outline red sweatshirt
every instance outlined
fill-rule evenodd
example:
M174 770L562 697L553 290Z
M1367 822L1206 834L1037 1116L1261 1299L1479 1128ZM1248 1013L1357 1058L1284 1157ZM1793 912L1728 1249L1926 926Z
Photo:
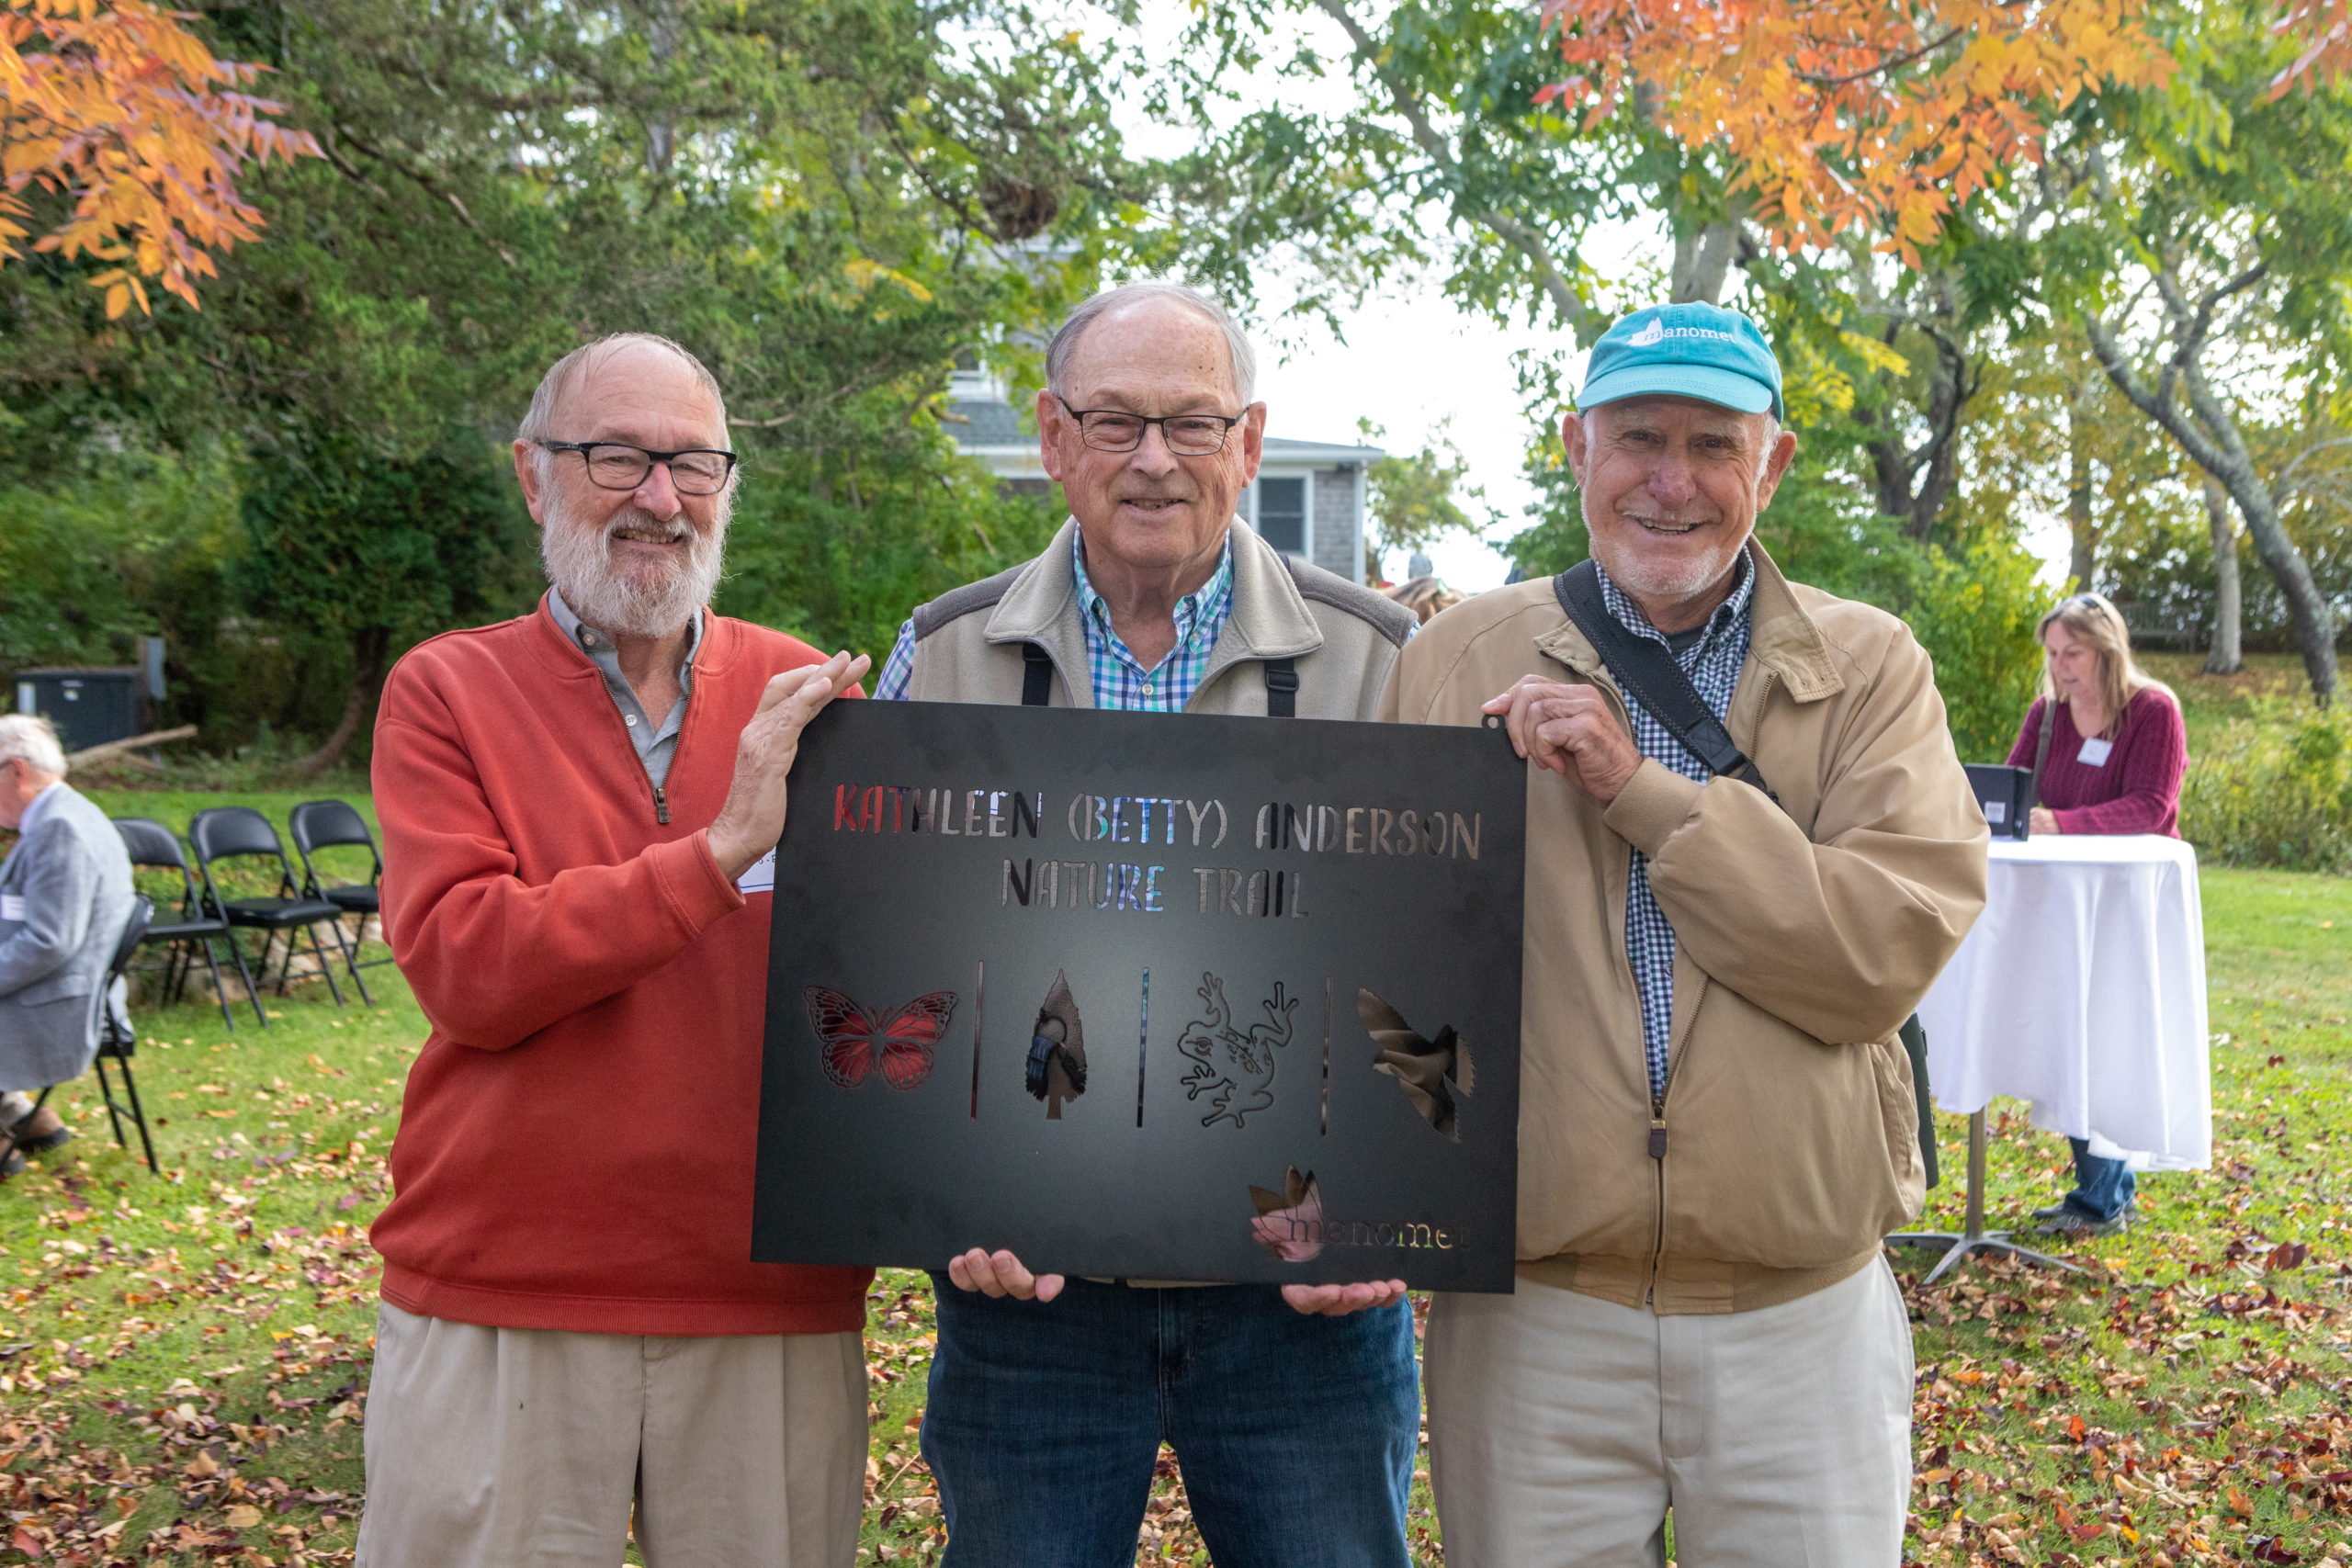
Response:
M718 868L704 833L728 794L739 735L771 675L822 658L799 641L741 621L707 616L686 715L664 787L668 823L598 670L541 609L519 620L437 637L404 656L387 682L376 729L372 780L384 838L383 915L396 957L434 1028L410 1074L391 1166L397 1193L370 1233L385 1261L383 1296L408 1312L498 1326L671 1336L839 1332L860 1328L870 1270L757 1264L748 1260L772 895L742 896Z
M2067 704L2058 705L2051 746L2040 786L2041 804L2052 809L2064 834L2157 834L2177 837L2177 807L2187 761L2184 723L2177 704L2163 692L2144 687L2129 703L2121 733L2102 766L2080 761L2083 739L2075 728ZM2033 703L2007 765L2031 768L2035 760L2045 698Z

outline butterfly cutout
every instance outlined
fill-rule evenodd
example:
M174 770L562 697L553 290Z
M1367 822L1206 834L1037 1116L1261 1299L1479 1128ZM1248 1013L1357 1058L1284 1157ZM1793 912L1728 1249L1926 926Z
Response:
M922 996L883 1018L839 991L813 984L803 990L808 1014L820 1043L820 1065L829 1079L839 1088L856 1089L878 1065L883 1080L895 1090L910 1090L922 1084L933 1071L934 1048L956 1007L956 993L942 991Z
M1322 1201L1314 1172L1301 1173L1294 1164L1285 1168L1285 1189L1280 1193L1250 1184L1249 1190L1258 1217L1252 1220L1253 1239L1275 1259L1288 1263L1312 1260L1322 1249L1320 1227L1323 1215Z

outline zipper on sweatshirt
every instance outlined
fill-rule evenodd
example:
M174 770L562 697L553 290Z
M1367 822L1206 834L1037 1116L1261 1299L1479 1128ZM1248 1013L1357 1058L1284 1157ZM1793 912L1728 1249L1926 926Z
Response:
M656 808L657 824L667 825L671 822L664 785L659 784L652 784L652 794Z

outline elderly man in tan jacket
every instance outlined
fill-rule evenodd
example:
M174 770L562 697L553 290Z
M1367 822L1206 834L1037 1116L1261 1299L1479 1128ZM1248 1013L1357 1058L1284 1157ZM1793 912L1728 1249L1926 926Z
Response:
M1954 751L1928 658L1894 616L1785 581L1751 533L1796 451L1781 430L1779 364L1751 322L1709 305L1635 311L1602 339L1564 434L1609 617L1673 659L1755 770L1716 777L1625 690L1568 615L1560 581L1521 582L1436 617L1403 652L1384 706L1390 720L1466 725L1501 714L1529 768L1518 1290L1512 1296L1440 1296L1430 1314L1424 1365L1437 1505L1453 1568L1611 1568L1663 1562L1668 1512L1681 1568L1894 1568L1909 1489L1912 1358L1907 1316L1880 1240L1917 1213L1924 1187L1911 1078L1897 1032L1983 907L1988 835Z

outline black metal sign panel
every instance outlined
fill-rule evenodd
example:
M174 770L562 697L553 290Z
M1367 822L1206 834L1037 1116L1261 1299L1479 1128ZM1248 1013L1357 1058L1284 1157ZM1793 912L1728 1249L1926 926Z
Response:
M1317 1282L1400 1278L1418 1287L1508 1292L1513 1275L1525 767L1495 730L956 705L846 702L829 706L804 736L777 856L753 1256L766 1261L939 1267L969 1247L1011 1247L1037 1270L1104 1277Z

